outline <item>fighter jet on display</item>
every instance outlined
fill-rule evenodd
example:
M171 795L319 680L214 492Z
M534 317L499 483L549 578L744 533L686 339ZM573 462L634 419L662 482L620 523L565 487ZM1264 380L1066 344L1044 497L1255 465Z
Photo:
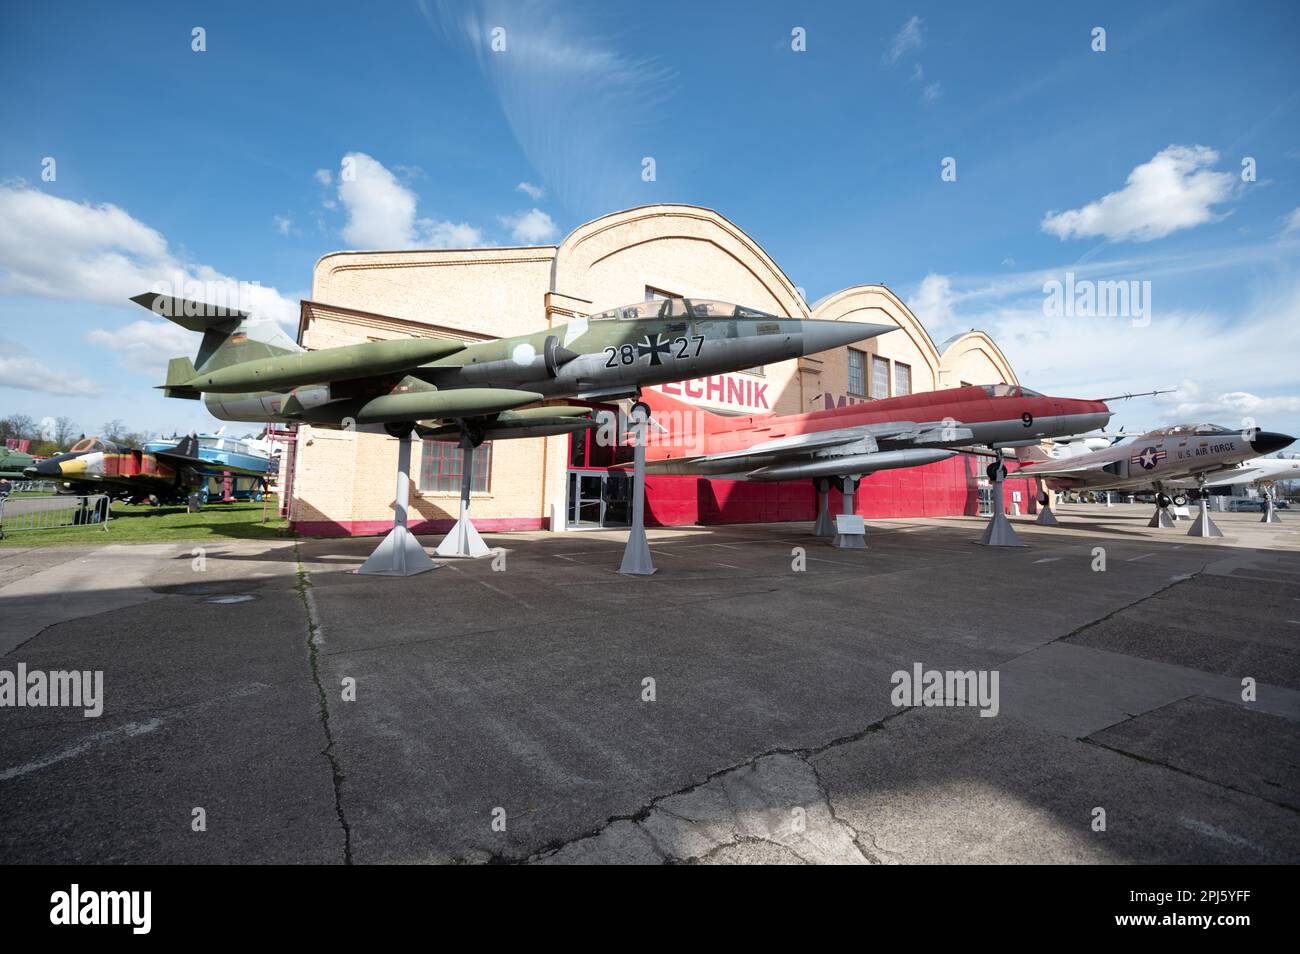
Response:
M0 479L20 480L24 478L24 471L34 463L34 456L4 447L0 447Z
M685 474L769 482L808 478L819 480L862 476L882 470L918 466L950 458L966 448L1015 446L1096 429L1107 422L1112 414L1104 401L1051 397L1017 385L996 384L925 392L804 414L729 417L713 414L653 392L646 397L656 418L666 418L669 411L684 415L702 414L703 428L674 437L651 438L647 450L647 473Z
M478 342L429 338L376 341L306 352L269 319L252 319L247 313L150 293L131 299L157 314L204 336L196 359L173 358L162 390L168 397L203 399L209 411L221 420L308 423L329 427L377 424L396 437L416 430L439 436L467 435L474 444L489 438L546 436L589 428L593 424L588 407L525 407L554 397L602 401L637 395L644 386L734 371L820 352L895 330L895 325L786 319L725 302L678 298L639 303L526 335Z
M1181 424L1151 431L1125 444L1063 460L1050 459L1039 447L1025 447L1017 452L1024 473L1044 480L1054 490L1098 491L1155 489L1158 508L1149 526L1173 526L1167 508L1174 501L1165 491L1190 479L1198 488L1197 494L1202 498L1211 476L1231 470L1246 460L1286 448L1296 439L1290 435L1254 430L1234 430L1211 424ZM1217 531L1202 535L1219 535Z
M205 469L212 465L200 457L198 439L193 434L169 449L148 452L96 437L87 437L76 443L68 452L37 462L24 471L26 479L54 481L57 493L68 494L107 493L112 497L140 501L152 498L161 502L181 500L206 482ZM232 466L223 469L238 475L257 475L254 471Z
M1280 457L1260 457L1246 461L1227 471L1206 481L1206 487L1220 487L1249 484L1258 489L1265 498L1270 514L1274 500L1274 485L1278 482L1300 479L1300 459ZM1170 494L1175 505L1180 506L1186 502L1186 496L1181 489ZM1194 486L1194 482L1173 480L1166 482L1169 487L1182 488Z

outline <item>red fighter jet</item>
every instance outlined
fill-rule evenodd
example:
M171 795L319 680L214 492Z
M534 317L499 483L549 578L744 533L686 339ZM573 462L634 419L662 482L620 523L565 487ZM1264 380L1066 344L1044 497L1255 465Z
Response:
M862 477L881 470L918 466L942 461L966 450L989 448L999 459L989 469L1002 468L1001 449L1036 444L1045 439L1089 432L1107 424L1112 414L1104 399L1087 400L1046 396L1018 385L996 384L934 391L872 401L829 410L793 415L722 416L648 389L641 398L652 410L646 453L648 474L683 475L766 482L812 479L819 493L820 512L825 512L826 495L833 483L851 496Z

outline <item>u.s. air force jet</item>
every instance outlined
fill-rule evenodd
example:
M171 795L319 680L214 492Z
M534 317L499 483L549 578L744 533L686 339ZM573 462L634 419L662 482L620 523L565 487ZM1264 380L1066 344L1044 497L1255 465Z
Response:
M740 370L825 351L895 330L894 325L822 320L792 320L721 301L676 298L638 303L526 335L478 342L430 338L377 341L306 352L270 319L253 318L246 312L149 293L131 299L157 314L204 336L196 359L172 358L163 390L168 397L202 399L215 418L234 421L301 422L331 427L376 424L396 436L416 431L435 437L467 436L474 445L486 439L558 435L592 426L589 407L527 406L555 398L604 401L637 395L646 386Z
M1158 506L1148 526L1167 527L1174 525L1167 509L1174 499L1165 491L1194 482L1202 510L1188 534L1199 536L1221 536L1206 513L1205 488L1213 476L1232 470L1245 461L1286 448L1296 439L1290 435L1253 429L1234 430L1207 423L1175 425L1151 431L1125 444L1061 459L1051 458L1037 446L1018 449L1022 473L1042 479L1051 489L1090 491L1154 489Z

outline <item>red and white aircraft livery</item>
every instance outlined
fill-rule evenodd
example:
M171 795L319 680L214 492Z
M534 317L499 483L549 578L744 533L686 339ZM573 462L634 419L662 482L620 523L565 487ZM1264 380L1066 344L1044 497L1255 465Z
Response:
M804 414L725 417L673 399L653 390L643 392L642 400L651 407L652 420L646 455L647 473L711 476L756 481L782 481L798 479L857 478L881 470L924 465L954 456L960 447L1021 447L1048 438L1089 432L1106 424L1112 413L1104 401L1051 397L1016 385L996 384L925 392Z

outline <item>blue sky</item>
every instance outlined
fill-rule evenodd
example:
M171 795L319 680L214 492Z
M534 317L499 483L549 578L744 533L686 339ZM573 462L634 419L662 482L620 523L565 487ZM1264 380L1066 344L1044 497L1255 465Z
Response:
M1085 397L1178 384L1178 393L1121 407L1115 421L1133 428L1191 418L1300 430L1300 5L1138 4L452 2L405 0L388 3L53 3L12 6L0 37L0 65L8 91L0 114L0 415L69 416L86 432L115 417L137 430L214 427L199 403L163 400L154 390L168 356L193 353L194 342L124 300L169 274L260 283L257 306L292 322L318 256L342 248L552 243L585 220L629 206L672 200L717 208L760 242L811 300L857 282L884 282L910 303L937 340L974 326L990 331L1031 387ZM1078 280L1150 283L1146 315L1045 315L1044 283L1072 271ZM349 188L337 173L348 155L363 173ZM506 51L490 50L492 27L505 28ZM655 157L656 181L641 178L643 156ZM192 28L204 28L207 51L192 51ZM944 157L956 159L956 181L940 178ZM1093 28L1105 28L1105 52L1094 51ZM793 29L804 28L806 50L792 50ZM41 179L46 156L56 161L54 182ZM1245 158L1254 159L1254 182L1241 178Z

